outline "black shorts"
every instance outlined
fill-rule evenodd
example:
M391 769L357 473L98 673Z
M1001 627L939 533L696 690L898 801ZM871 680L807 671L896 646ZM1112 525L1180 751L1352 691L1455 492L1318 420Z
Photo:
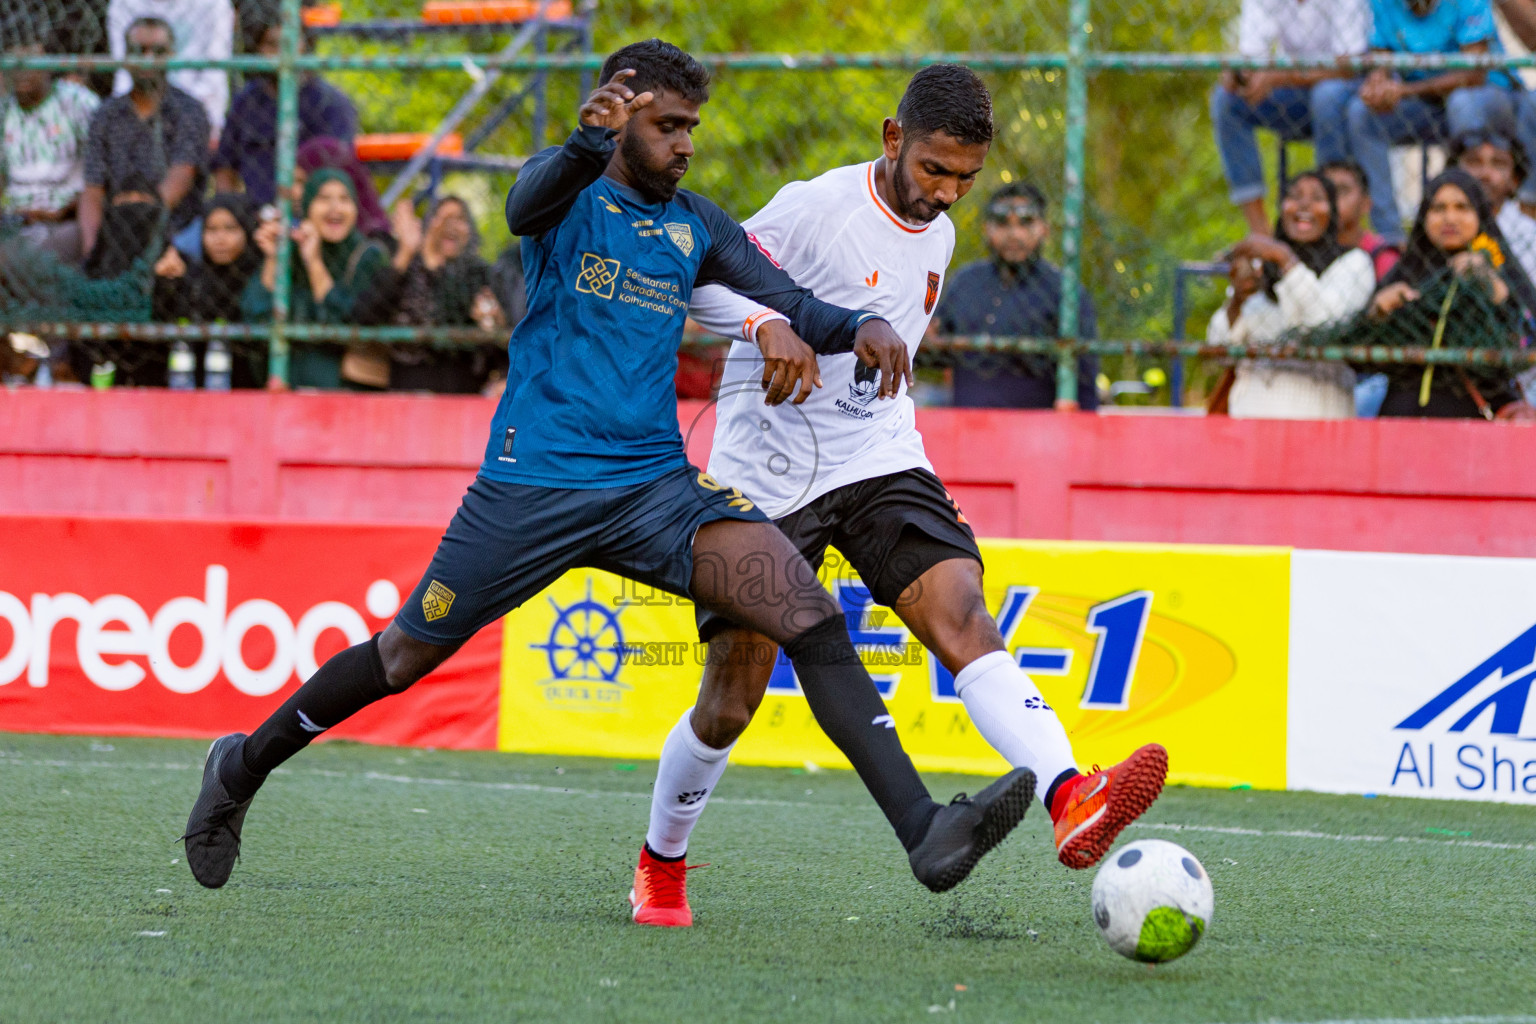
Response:
M407 635L429 644L449 645L461 642L553 584L565 572L576 567L605 570L680 596L688 596L693 568L693 539L700 525L722 519L767 522L767 517L739 491L719 484L705 473L686 465L645 483L605 489L562 489L506 483L478 476L469 488L423 576L394 620Z
M913 469L853 483L830 492L774 522L816 570L821 570L828 545L836 547L856 571L876 603L892 608L905 590L935 564L957 558L982 559L974 533L941 481L929 470ZM697 618L700 640L706 642L733 624L727 618L699 608Z

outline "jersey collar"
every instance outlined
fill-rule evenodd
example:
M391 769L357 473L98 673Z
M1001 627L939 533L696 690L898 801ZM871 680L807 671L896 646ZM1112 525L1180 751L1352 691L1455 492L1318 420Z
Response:
M887 205L880 196L875 185L875 161L871 161L866 168L866 181L867 193L870 199L882 213L899 229L910 234L916 234L923 233L931 226L932 222L915 228L896 215Z

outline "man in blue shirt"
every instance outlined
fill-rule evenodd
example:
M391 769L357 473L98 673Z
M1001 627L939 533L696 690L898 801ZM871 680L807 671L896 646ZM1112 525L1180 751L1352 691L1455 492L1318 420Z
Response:
M277 96L275 75L265 73L248 74L246 83L231 101L229 114L212 162L216 187L221 191L243 191L254 208L274 201L276 196L275 169ZM298 146L316 137L334 137L351 145L358 129L358 116L347 96L312 73L301 78L297 99L298 123ZM242 12L242 21L258 55L275 57L280 50L281 29L275 6L258 4Z
M508 227L523 238L529 309L510 341L511 367L483 464L420 583L386 631L333 657L249 737L237 732L214 741L184 837L189 865L200 884L219 888L233 869L246 808L269 773L319 734L375 701L407 688L443 662L471 636L578 566L605 569L676 594L769 636L789 654L816 720L855 766L902 842L915 875L934 892L951 888L1018 823L1033 795L1034 773L1018 768L976 795L941 806L932 800L901 747L891 718L853 648L841 610L796 549L747 496L688 464L679 430L672 378L693 286L716 281L790 317L792 332L769 342L762 384L774 404L816 377L814 352L852 352L882 372L880 395L891 398L909 371L906 345L889 324L872 314L824 304L800 287L712 202L678 188L693 155L691 135L708 94L708 72L684 51L653 39L612 54L568 141L529 160L507 200Z
M932 330L939 334L1047 338L1060 337L1061 273L1039 253L1049 232L1044 194L1031 183L1017 182L1002 186L990 197L985 216L986 241L991 258L966 265L953 275L933 319ZM997 355L976 352L960 354L952 373L954 406L960 407L1052 409L1056 396L1056 359L1049 355ZM1087 353L1078 358L1077 405L1084 410L1097 409L1097 359ZM1079 336L1086 339L1097 337L1095 311L1085 292L1079 295Z
M1405 240L1402 219L1395 201L1390 159L1392 144L1444 141L1466 132L1483 132L1496 124L1513 124L1514 111L1513 83L1505 72L1474 69L1444 71L1375 69L1367 76L1348 110L1350 145L1354 157L1365 170L1370 186L1373 227L1388 243L1401 246ZM1372 0L1371 52L1426 54L1449 53L1502 53L1489 0Z

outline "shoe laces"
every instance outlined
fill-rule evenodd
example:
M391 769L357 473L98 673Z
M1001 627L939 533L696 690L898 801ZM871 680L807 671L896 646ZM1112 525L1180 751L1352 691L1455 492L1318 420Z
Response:
M709 864L686 865L683 861L662 861L653 859L646 871L649 902L656 906L679 907L686 903L686 872L708 867Z
M226 799L218 802L212 807L205 818L204 827L187 832L177 839L177 843L205 835L204 845L212 845L214 834L221 828L226 829L235 843L238 858L240 836L227 826L229 818L240 809L240 805L231 799Z

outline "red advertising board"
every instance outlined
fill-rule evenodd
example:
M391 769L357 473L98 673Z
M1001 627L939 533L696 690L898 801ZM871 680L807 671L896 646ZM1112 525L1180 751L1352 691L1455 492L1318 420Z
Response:
M414 586L440 538L440 528L63 517L0 516L0 730L200 737L253 728L331 654L382 629ZM327 735L376 743L455 748L494 748L497 727L500 644L499 631L487 629L431 676L408 691L365 710Z

